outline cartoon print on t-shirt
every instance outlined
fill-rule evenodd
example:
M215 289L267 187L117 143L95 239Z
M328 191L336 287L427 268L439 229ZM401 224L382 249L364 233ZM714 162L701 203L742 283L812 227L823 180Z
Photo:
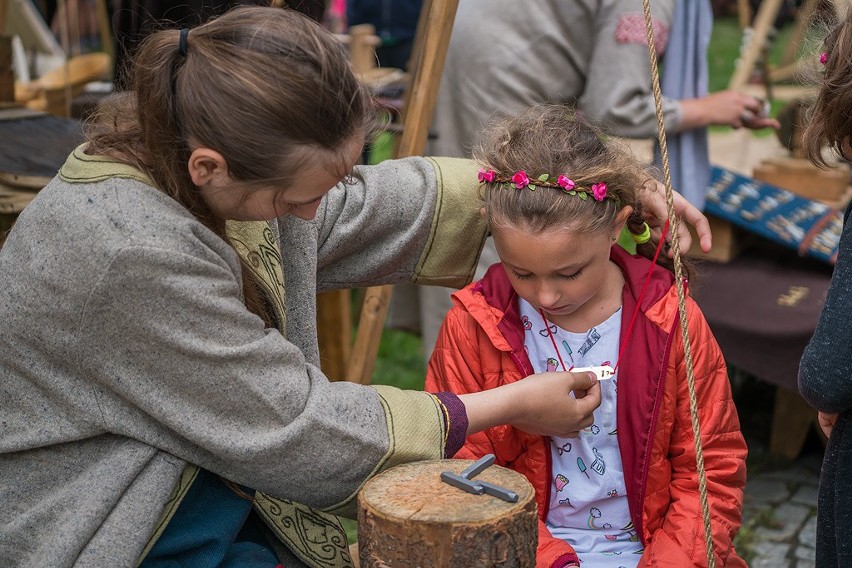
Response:
M595 456L595 460L593 462L590 467L593 471L599 475L604 475L606 467L605 462L601 453L596 449L598 448L593 447L592 450Z
M577 457L577 465L579 470L586 475L586 477L590 479L590 477L586 470L587 469L586 465L584 461L581 457Z
M583 344L578 351L580 355L585 355L598 341L601 337L594 327L588 333L587 337Z

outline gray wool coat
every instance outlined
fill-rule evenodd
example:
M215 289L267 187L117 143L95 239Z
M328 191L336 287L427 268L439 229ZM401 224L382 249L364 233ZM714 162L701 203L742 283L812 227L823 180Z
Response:
M269 223L258 233L233 231L233 248L130 167L86 155L78 148L55 178L20 215L0 254L0 566L133 566L158 534L181 497L176 489L191 466L202 467L269 496L352 515L355 492L370 475L399 462L443 457L444 416L432 395L329 381L319 369L315 299L317 291L410 281L460 286L470 279L485 235L473 163L462 160L406 159L356 169L355 181L332 189L312 222L288 217ZM283 330L268 329L242 302L241 270L236 248L272 282Z

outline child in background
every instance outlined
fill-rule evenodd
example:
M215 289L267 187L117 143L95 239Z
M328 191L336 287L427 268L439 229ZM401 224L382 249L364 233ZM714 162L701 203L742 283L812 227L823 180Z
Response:
M502 263L493 265L483 279L454 294L454 305L443 324L427 373L427 389L468 393L492 389L534 373L610 364L616 371L612 380L602 380L602 402L593 424L572 438L533 436L510 426L498 426L470 436L456 457L473 459L492 452L498 463L525 474L535 487L540 521L537 567L605 568L705 566L707 562L677 298L673 273L651 262L655 252L636 192L653 179L640 165L563 106L539 106L491 126L476 154L485 201L484 213ZM723 356L696 303L686 300L717 566L745 567L731 543L740 525L747 448L740 432ZM636 257L614 244L625 225L637 242Z
M852 305L852 224L849 220L851 205L846 208L838 252L828 292L814 334L804 352L800 363L798 381L801 394L818 412L819 423L828 439L820 476L816 538L816 567L821 568L840 568L852 566L852 540L849 536L852 525L852 494L849 490L852 462L850 428L852 417L852 328L849 324L849 316ZM830 146L831 153L847 160L852 159L852 58L852 11L826 38L820 60L824 66L824 75L817 99L802 137L810 160L819 165L828 166L829 152L824 152L825 143Z

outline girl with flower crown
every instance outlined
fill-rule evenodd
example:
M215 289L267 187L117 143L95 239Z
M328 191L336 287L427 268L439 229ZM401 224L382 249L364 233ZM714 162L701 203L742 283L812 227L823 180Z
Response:
M473 459L492 452L500 464L525 474L535 487L540 521L537 567L558 568L582 564L584 568L682 567L707 565L682 339L674 274L661 265L668 262L653 243L636 192L654 180L636 161L562 106L540 106L492 124L475 156L482 166L479 178L485 201L484 215L502 262L492 266L483 278L454 294L454 305L443 324L428 367L427 390L467 393L489 390L544 370L557 359L559 371L606 365L615 369L610 378L601 381L602 405L594 412L594 424L571 438L536 436L502 425L469 436L456 457ZM724 358L698 306L689 298L686 303L717 567L743 567L731 543L740 525L747 450L732 400ZM636 256L615 244L625 226L636 244Z

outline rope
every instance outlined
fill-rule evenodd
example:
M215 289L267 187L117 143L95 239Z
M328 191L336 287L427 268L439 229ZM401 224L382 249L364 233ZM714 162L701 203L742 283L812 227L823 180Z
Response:
M650 63L658 129L658 139L661 152L668 217L671 223L672 245L679 313L687 375L691 419L695 443L696 458L699 483L699 495L703 518L708 568L715 568L715 560L712 531L707 492L707 485L700 431L694 373L687 323L684 281L682 274L682 262L680 254L678 228L679 220L675 215L662 107L662 94L660 89L657 56L654 47L650 0L643 0L643 4Z

